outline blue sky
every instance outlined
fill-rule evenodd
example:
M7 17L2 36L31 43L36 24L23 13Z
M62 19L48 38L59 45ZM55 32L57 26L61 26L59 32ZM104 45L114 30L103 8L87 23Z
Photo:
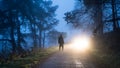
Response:
M73 10L75 5L75 0L51 0L53 1L53 5L58 5L59 6L56 12L57 16L55 17L59 20L59 24L55 27L58 31L62 32L66 32L67 34L67 38L65 38L66 41L70 41L71 38L75 36L80 34L81 31L77 29L72 28L70 24L66 24L68 23L62 18L65 17L64 14L65 13Z
M57 16L56 17L59 21L59 25L58 23L57 27L55 27L58 31L65 32L69 32L69 27L66 22L65 20L64 22L63 16L64 18L64 13L68 11L70 11L74 9L74 6L75 0L51 0L53 1L53 5L58 5L59 6L56 12Z

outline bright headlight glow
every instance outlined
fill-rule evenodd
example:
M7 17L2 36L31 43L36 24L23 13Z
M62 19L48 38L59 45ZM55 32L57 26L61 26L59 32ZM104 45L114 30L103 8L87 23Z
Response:
M71 45L72 49L74 49L76 51L85 51L89 49L90 47L90 39L87 37L75 37L72 41Z

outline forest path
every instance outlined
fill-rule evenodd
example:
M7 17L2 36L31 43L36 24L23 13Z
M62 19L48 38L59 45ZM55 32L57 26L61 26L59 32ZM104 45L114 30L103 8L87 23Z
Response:
M93 64L90 62L89 61L87 56L83 56L83 54L80 54L72 52L72 50L68 49L64 49L64 51L58 51L58 52L54 54L50 57L44 62L40 65L39 66L38 68L95 68Z

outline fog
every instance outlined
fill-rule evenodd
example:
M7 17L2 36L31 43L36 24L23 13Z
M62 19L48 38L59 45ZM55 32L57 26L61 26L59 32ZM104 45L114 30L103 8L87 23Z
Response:
M65 16L64 13L68 12L73 10L75 6L75 0L53 0L53 4L56 5L58 5L59 6L56 12L56 18L59 19L59 24L54 28L57 30L61 32L66 32L67 34L66 38L65 39L66 43L68 43L74 36L79 35L81 34L81 30L79 29L77 29L73 28L72 24L67 24L67 23L64 19ZM69 1L69 5L68 3ZM66 6L66 4L67 4L67 5Z

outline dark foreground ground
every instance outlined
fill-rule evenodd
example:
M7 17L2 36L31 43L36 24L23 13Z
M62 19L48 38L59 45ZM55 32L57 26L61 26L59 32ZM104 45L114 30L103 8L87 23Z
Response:
M84 54L75 53L71 51L73 50L67 49L63 50L65 51L60 51L56 53L47 59L44 63L40 64L41 65L37 68L95 68L93 64L92 63L88 61L88 56L85 56L85 54L83 58L83 55Z

